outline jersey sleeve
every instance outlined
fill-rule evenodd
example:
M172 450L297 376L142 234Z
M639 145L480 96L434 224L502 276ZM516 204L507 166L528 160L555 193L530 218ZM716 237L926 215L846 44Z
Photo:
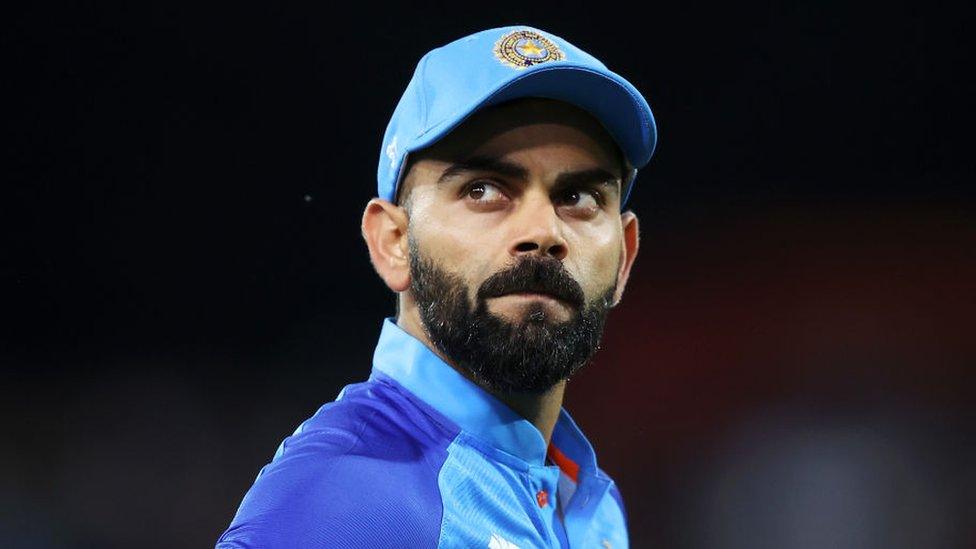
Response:
M619 507L624 519L624 524L629 524L626 510L621 493L616 483L612 483L610 487L609 491Z
M271 548L436 547L439 535L442 509L436 489L436 474L423 455L412 454L414 459L392 460L360 451L362 433L316 431L287 439L280 454L263 469L244 499L231 525L218 540L216 549Z

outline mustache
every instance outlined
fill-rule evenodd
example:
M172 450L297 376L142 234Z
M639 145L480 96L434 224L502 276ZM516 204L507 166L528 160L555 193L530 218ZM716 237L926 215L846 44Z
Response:
M555 259L535 258L525 258L511 267L493 274L481 284L477 293L478 301L509 294L526 292L546 294L562 300L578 308L584 304L585 298L581 286L567 271L561 261Z

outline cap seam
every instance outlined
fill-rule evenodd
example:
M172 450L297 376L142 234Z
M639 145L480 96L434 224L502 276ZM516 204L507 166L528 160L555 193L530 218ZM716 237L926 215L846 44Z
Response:
M426 99L427 89L422 89L418 99L420 104L419 105L424 128L428 125L428 115ZM436 49L424 56L417 71L420 78L419 81L422 86L426 87L426 80L423 75L430 56ZM426 131L425 129L424 132L420 133L417 137L422 136Z

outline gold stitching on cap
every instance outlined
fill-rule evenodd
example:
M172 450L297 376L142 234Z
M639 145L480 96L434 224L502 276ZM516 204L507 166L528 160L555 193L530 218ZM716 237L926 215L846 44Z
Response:
M565 56L562 51L549 39L536 32L527 30L518 30L506 34L495 44L494 51L496 58L505 65L521 70L541 63L564 60Z

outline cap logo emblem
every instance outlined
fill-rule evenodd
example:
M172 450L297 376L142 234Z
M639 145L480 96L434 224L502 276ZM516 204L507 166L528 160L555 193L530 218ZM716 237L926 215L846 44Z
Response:
M527 30L518 30L506 34L495 44L494 51L496 57L504 64L516 69L524 69L541 63L564 60L565 56L562 51L549 39L536 32Z

